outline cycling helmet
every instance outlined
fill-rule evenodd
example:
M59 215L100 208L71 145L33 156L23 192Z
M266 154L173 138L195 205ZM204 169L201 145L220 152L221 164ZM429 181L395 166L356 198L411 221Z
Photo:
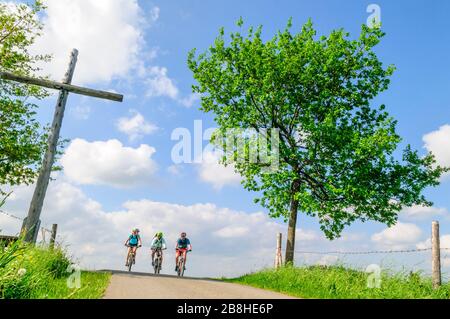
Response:
M135 228L131 231L134 232L138 232L139 234L140 230L137 228Z
M181 237L186 237L187 236L186 232L182 232L181 235Z
M163 237L163 233L161 232L157 232L155 236L155 237L159 238L159 239Z

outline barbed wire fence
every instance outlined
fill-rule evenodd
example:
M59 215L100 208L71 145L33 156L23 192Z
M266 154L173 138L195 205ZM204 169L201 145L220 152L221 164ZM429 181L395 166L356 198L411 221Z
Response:
M398 266L409 269L407 273L413 273L413 269L420 265L420 273L431 273L431 277L435 288L441 286L443 274L441 270L443 265L445 268L450 260L450 247L440 247L439 226L439 222L433 222L431 247L408 249L374 250L363 250L359 251L355 250L351 251L339 250L319 251L295 249L290 251L284 250L287 252L294 252L298 258L299 255L304 257L302 259L303 265L328 265L339 264L339 257L346 258L349 256L367 256L405 254L412 255L418 253L429 253L426 259L422 259L420 262L413 265L405 266L406 258L401 256L401 262ZM281 234L277 234L277 245L275 257L275 268L282 267L282 256L283 246L282 248ZM331 258L327 260L326 258L304 258L305 255L324 256L332 256L336 259ZM357 261L361 262L367 266L367 260L358 259ZM383 264L383 262L378 262L370 264ZM449 273L444 273L448 280ZM426 262L427 271L423 268ZM428 266L431 260L431 268ZM296 260L297 264L300 260ZM353 261L352 265L356 265Z
M420 249L386 250L360 251L315 251L295 250L296 258L297 261L301 260L306 265L310 264L326 266L329 265L347 265L364 267L370 264L374 264L378 265L387 271L412 273L417 272L427 275L431 275L429 264L432 257L432 248L422 248ZM450 248L440 248L441 260L446 261L449 257ZM450 279L450 273L441 273L448 279Z
M432 250L431 246L430 248L418 249L393 250L386 250L364 251L328 251L324 252L312 251L305 251L297 250L293 251L296 253L303 254L307 254L330 255L368 255L383 254L406 253L424 252L428 251L432 251ZM439 248L443 251L450 251L450 248Z
M58 244L59 243L56 239L61 238L56 233L55 225L54 224L52 229L42 226L40 226L41 238L41 240L39 244L45 246ZM13 214L0 209L0 215L3 215L15 220L19 221L22 223L24 222L25 218L20 217ZM13 238L18 237L16 236L7 236ZM54 238L54 240L52 243L52 238ZM47 234L48 236L48 242L47 239Z

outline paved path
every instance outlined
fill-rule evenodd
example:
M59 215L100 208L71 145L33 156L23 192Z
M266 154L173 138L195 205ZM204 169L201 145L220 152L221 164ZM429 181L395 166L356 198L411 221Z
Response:
M117 272L113 272L110 284L105 293L104 299L289 299L293 298L282 294L246 286L221 282L216 280L189 278L180 278L172 276L156 276L148 274Z

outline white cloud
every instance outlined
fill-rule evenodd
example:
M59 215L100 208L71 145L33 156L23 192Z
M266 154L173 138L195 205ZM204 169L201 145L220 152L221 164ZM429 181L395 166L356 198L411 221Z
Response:
M441 235L440 238L440 245L441 249L446 248L446 249L450 249L450 234L446 234L448 235ZM447 251L442 251L441 254L441 266L444 268L450 268L450 256L445 252L449 252ZM427 240L420 242L416 245L417 249L428 249L432 247L431 242L431 238L428 238Z
M168 77L167 73L167 69L163 67L153 66L148 71L148 75L149 77L146 82L148 86L147 96L152 97L159 97L163 96L168 97L172 99L178 99L179 91L172 79Z
M172 165L168 167L167 170L170 174L175 175L180 175L182 172L182 166L180 165Z
M180 101L179 102L184 106L188 108L191 108L194 104L200 100L200 95L195 93L193 94L192 94L187 97L180 99Z
M147 95L151 97L167 97L186 107L192 107L199 99L198 95L192 94L182 97L174 80L168 76L167 68L159 66L148 66L148 62L155 58L159 48L147 48L145 38L145 32L160 18L160 8L155 6L146 14L139 5L138 0L45 0L47 8L41 20L44 24L42 36L37 39L31 51L36 54L50 54L54 56L51 62L42 65L42 73L46 75L50 73L51 79L60 80L65 73L69 62L69 54L75 47L79 52L73 83L80 85L85 85L89 83L108 82L114 79L126 78L131 80L130 75L136 76L148 86Z
M316 264L322 266L330 266L335 264L338 262L339 258L338 256L329 255L325 255L318 260Z
M296 234L296 240L302 241L317 241L321 239L319 235L314 231L310 230L305 230L301 232Z
M450 257L445 257L441 259L441 264L443 268L449 268L450 266Z
M371 238L373 242L382 247L393 249L402 249L416 243L422 235L422 230L417 226L415 224L398 222L395 226L386 229L378 233L374 234Z
M155 6L155 7L152 8L150 12L150 19L152 22L156 22L159 18L160 14L160 8Z
M193 252L189 255L188 274L194 276L234 276L259 269L273 264L276 241L276 233L285 231L285 226L277 223L262 212L250 213L219 207L213 204L178 205L170 203L142 200L125 202L119 211L105 211L100 203L88 197L77 187L58 177L56 181L50 183L42 215L43 226L48 226L57 222L59 234L58 238L68 245L69 252L74 255L84 268L99 269L123 269L125 256L124 242L133 227L140 227L142 234L144 248L139 251L136 267L137 271L150 271L150 261L148 251L152 235L157 231L164 231L169 248L166 252L166 261L162 272L172 274L173 266L173 248L180 232L186 231L193 244ZM7 209L17 214L26 210L32 195L32 187L23 186L15 189L15 196L7 205ZM20 225L13 227L9 224L7 231L11 234L19 231ZM302 239L303 243L316 244L316 242ZM299 239L303 232L298 229ZM0 224L4 225L0 214Z
M44 25L43 36L37 39L33 51L40 54L49 53L54 55L54 59L44 67L44 73L50 73L52 77L57 80L62 79L68 64L68 56L73 48L77 48L79 52L79 58L76 68L74 79L74 83L81 84L103 81L107 82L114 78L127 76L132 69L137 67L140 50L144 47L143 32L144 21L142 12L137 0L84 0L80 1L66 0L46 0L45 3L47 7L46 14L43 18ZM151 19L157 19L160 13L155 8L151 13Z
M203 154L203 158L201 164L199 164L198 170L199 176L201 180L212 185L214 189L219 190L228 185L239 185L242 179L240 175L235 172L233 165L225 166L219 163L220 156L218 152L205 151Z
M404 219L415 220L423 220L431 218L435 216L441 216L448 215L448 211L446 208L430 207L416 205L414 206L405 208L400 212L399 216Z
M167 97L171 99L188 108L192 107L201 97L197 94L191 94L186 97L181 97L180 92L174 80L168 76L168 72L167 68L163 67L156 66L152 66L141 74L146 77L145 83L147 86L147 97Z
M120 188L151 184L153 179L153 175L157 169L156 164L152 159L155 149L147 145L142 145L138 148L124 147L121 142L115 140L91 142L81 139L75 139L71 143L64 154L61 159L61 163L64 168L65 175L71 180L79 184L92 185L106 185Z
M91 112L91 108L88 106L77 105L76 107L70 109L71 115L72 113L74 117L79 120L85 120L89 119Z
M440 244L441 248L450 248L450 235L441 235L440 238ZM419 249L426 249L431 248L431 238L428 238L427 240L420 242L415 246Z
M215 235L222 238L231 238L242 237L248 234L249 232L249 228L244 226L227 226L216 231L214 234Z
M158 127L146 121L143 115L138 112L134 110L129 111L133 115L130 117L122 117L117 121L116 126L120 132L124 133L128 136L131 141L134 141L143 137L143 136L151 134L158 130Z
M447 124L442 126L436 131L427 134L422 138L425 143L424 147L435 155L437 162L440 166L450 167L450 125Z

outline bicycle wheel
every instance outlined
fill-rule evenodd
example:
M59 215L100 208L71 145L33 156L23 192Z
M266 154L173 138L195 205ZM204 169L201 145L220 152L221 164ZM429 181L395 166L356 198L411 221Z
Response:
M134 257L133 253L131 253L128 260L128 271L131 272L132 266L134 262Z
M183 260L181 273L181 277L185 276L184 275L185 269L185 260Z
M160 259L158 258L156 258L154 265L154 272L155 274L159 274L160 263Z
M183 257L180 257L178 265L178 269L177 273L179 277L182 277L184 274L184 261Z

